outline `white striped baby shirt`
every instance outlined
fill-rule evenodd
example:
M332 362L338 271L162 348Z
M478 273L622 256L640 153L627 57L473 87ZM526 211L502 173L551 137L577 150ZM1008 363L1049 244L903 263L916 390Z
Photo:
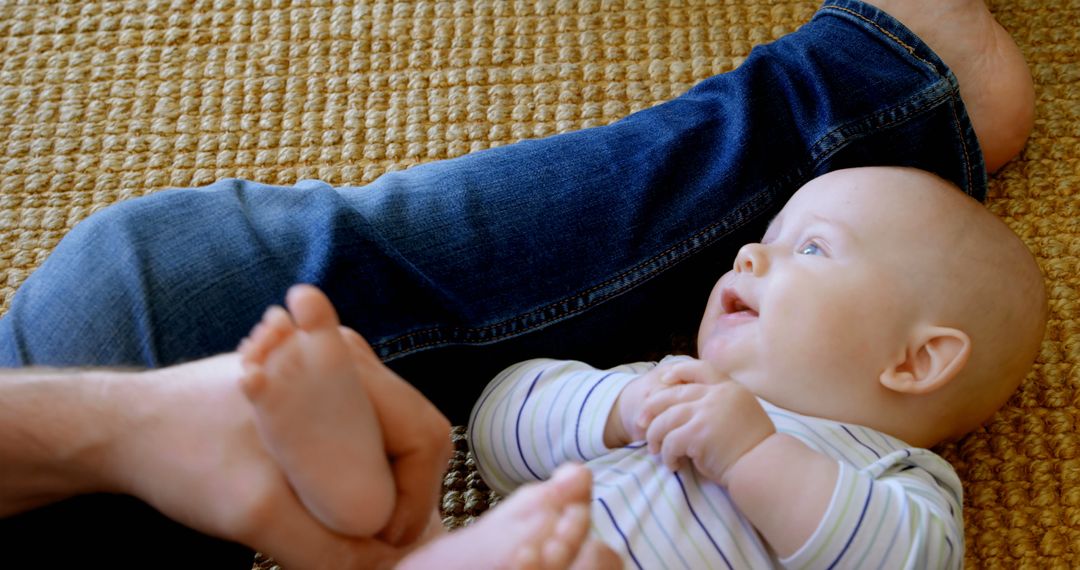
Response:
M839 476L825 516L807 543L789 558L779 559L736 508L723 487L701 477L689 466L672 473L639 442L614 450L603 446L603 430L616 397L626 384L657 364L633 363L601 371L580 362L539 359L522 362L500 373L486 388L470 417L469 439L481 476L495 490L506 495L522 483L544 479L562 462L581 461L594 473L592 513L593 532L622 555L627 569L820 568L925 569L962 567L964 546L961 512L961 483L951 466L939 456L868 428L800 415L759 400L778 430L839 461Z

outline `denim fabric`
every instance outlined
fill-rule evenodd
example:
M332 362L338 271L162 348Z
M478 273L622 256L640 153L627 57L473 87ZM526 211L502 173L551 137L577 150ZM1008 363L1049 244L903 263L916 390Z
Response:
M510 362L536 356L585 359L600 367L666 346L672 334L693 332L708 292L742 243L758 238L767 222L802 183L833 169L863 165L906 165L933 171L982 200L987 181L980 149L961 101L955 77L929 48L892 18L858 1L832 0L803 28L769 45L757 47L737 70L707 79L678 98L605 126L497 148L385 175L365 187L333 188L313 180L282 189L240 180L224 180L204 188L165 191L107 208L79 224L19 290L0 326L0 365L132 365L156 367L232 350L270 304L281 303L287 287L298 282L314 283L328 293L347 324L364 334L382 357L460 423L490 376Z
M925 45L891 18L860 2L829 1L809 24L775 43L756 48L739 69L704 81L682 96L607 126L507 146L388 174L365 187L332 188L314 180L281 189L239 180L224 180L205 188L165 191L107 208L78 225L18 292L0 326L0 365L133 365L155 367L231 350L270 304L281 302L288 286L301 281L316 284L330 295L346 323L364 334L382 356L458 420L493 371L518 358L540 355L587 359L600 365L660 346L671 333L692 331L706 294L737 246L760 235L761 227L800 185L825 171L853 165L901 164L934 171L981 199L986 187L981 154L960 100L955 78Z

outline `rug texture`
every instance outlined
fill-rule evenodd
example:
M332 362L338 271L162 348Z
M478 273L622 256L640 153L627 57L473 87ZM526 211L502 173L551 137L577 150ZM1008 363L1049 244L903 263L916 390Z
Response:
M229 176L285 185L313 177L337 185L366 183L381 173L511 142L606 123L678 95L700 79L738 66L753 46L792 31L811 17L817 2L770 0L353 0L94 0L80 1L0 0L0 308L71 227L94 211L121 200L170 187L202 185ZM1037 89L1037 124L1024 154L992 178L989 207L1008 222L1036 254L1048 280L1051 316L1041 356L1021 390L983 429L940 451L957 467L964 483L968 567L975 568L1080 568L1080 212L1076 199L1080 182L1080 0L990 0L991 8L1017 39L1032 69ZM493 502L460 445L446 480L444 507L448 526L461 525Z

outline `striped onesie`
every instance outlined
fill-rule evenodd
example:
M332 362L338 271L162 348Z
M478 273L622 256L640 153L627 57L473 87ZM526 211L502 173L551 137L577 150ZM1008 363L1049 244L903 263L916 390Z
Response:
M951 466L939 456L869 428L795 414L758 399L778 430L839 461L839 476L824 518L805 545L787 559L779 559L730 500L724 488L698 475L690 466L673 473L640 442L618 449L607 449L602 442L605 422L619 392L628 383L657 364L633 363L601 371L579 362L537 359L520 363L500 373L486 388L470 417L469 440L480 474L493 489L505 495L523 483L547 478L558 464L568 461L584 462L594 474L592 513L594 534L621 554L627 569L820 568L936 569L962 567L964 546L961 512L961 483Z

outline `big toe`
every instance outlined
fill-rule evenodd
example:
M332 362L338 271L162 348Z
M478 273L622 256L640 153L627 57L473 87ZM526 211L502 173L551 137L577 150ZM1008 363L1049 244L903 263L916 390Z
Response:
M289 289L286 298L286 304L296 323L299 328L309 332L323 329L332 328L336 330L340 323L337 313L328 297L316 287L309 285L296 285Z
M554 489L550 492L554 497L556 504L563 505L574 503L587 503L591 498L592 473L587 467L574 463L568 463L560 466L556 469L548 483Z
M553 512L560 512L569 506L575 504L587 504L591 495L591 472L586 468L577 464L565 464L558 468L548 480L527 485L514 492L493 511L501 516L515 517L542 510Z
M370 360L379 361L378 357L368 342L356 331L348 327L340 326L339 330L346 343L349 348L350 352L355 360Z

